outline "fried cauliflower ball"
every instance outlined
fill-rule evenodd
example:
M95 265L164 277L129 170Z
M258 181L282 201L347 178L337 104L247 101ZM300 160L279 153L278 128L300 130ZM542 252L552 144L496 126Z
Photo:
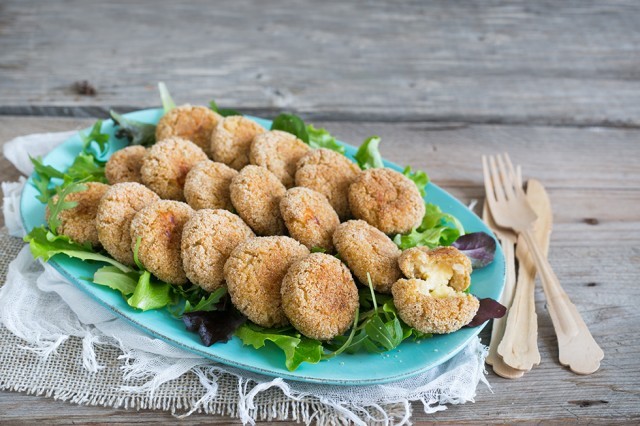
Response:
M157 124L156 131L156 140L160 141L171 138L178 137L191 141L199 147L205 152L209 152L210 141L211 135L213 130L222 118L219 114L204 106L198 106L184 105L175 108L164 114Z
M113 258L126 265L134 265L133 253L131 244L130 225L132 220L136 213L145 207L160 200L158 195L141 184L134 182L123 182L111 186L104 194L99 202L97 209L96 224L99 241L105 249Z
M296 171L296 165L300 158L309 152L311 148L295 136L289 133L277 130L273 130L258 135L252 140L250 151L250 163L256 165L264 167L269 170L280 179L284 186L288 188L294 186L294 178Z
M296 187L288 190L280 201L280 211L290 235L292 237L303 244L308 248L320 247L329 252L333 251L332 235L340 222L338 216L329 203L326 197L318 192L302 187Z
M479 308L479 300L471 294L456 291L452 288L445 285L438 285L419 279L399 279L392 287L393 300L401 319L410 326L424 333L446 334L456 331L471 321Z
M206 154L196 145L185 139L177 137L173 137L158 142L148 150L142 161L141 170L142 182L162 198L180 201L185 201L183 192L186 176L193 166L202 161L207 160Z
M298 161L295 177L295 185L309 188L325 195L342 221L351 218L348 196L349 187L361 171L357 165L340 153L327 149L322 148L311 151Z
M244 168L232 180L230 187L230 195L233 206L243 220L259 235L263 236L284 234L285 226L281 215L279 206L282 196L286 193L286 189L276 176L264 167L249 165Z
M338 226L333 236L333 242L341 258L349 267L358 280L364 285L368 285L367 273L369 273L374 290L383 293L390 293L392 284L401 277L401 272L398 266L398 261L401 251L389 237L376 228L361 220L352 220L343 223Z
M409 278L415 278L427 281L431 285L436 286L447 285L458 291L464 291L469 287L472 268L471 262L468 257L454 247L450 246L431 249L424 247L415 247L405 250L400 256L398 260L399 266L404 275Z
M187 202L194 210L205 209L219 209L232 210L233 206L231 202L229 186L230 187L231 181L239 172L221 163L206 160L196 164L187 174L184 186L184 195Z
M240 217L226 210L203 209L196 211L186 223L182 232L181 248L183 267L188 279L208 292L212 292L224 285L224 265L233 249L240 243L255 236L253 232Z
M349 270L342 262L333 256L321 253L313 253L292 265L283 279L281 288L282 306L285 314L293 326L301 333L310 338L321 340L329 340L344 333L352 324L355 318L356 311L359 305L358 290Z
M292 264L309 255L309 250L303 245L291 238L284 236L273 236L251 238L239 244L231 253L224 267L224 274L231 300L235 307L252 321L257 324L264 327L274 327L286 325L288 321L282 308L281 288L282 280Z
M184 224L188 221L194 210L185 203L168 200L161 200L141 209L133 218L130 229L132 250L134 250L138 238L141 239L138 254L138 258L145 268L162 281L177 285L182 285L188 281L182 265L181 252L181 241Z
M141 183L142 179L140 170L143 158L146 153L146 148L139 145L128 146L113 153L105 165L105 175L110 185L125 182L136 182Z
M68 237L75 242L81 244L90 243L94 248L99 246L100 244L96 227L96 217L99 201L110 186L97 182L89 182L83 184L87 189L67 195L64 200L66 202L77 202L75 207L61 211L58 215L60 223L57 229L57 233ZM45 216L48 221L50 217L50 212L47 206ZM54 204L58 201L58 194L53 197Z
M265 132L266 130L254 121L242 116L230 116L222 119L213 130L211 135L210 152L212 157L215 161L223 163L236 170L240 170L245 166L249 164L249 154L252 141L257 135Z
M420 224L425 212L425 204L414 182L402 174L393 170L385 168L375 168L361 172L350 187L348 195L351 212L355 218L364 220L387 234L407 233Z

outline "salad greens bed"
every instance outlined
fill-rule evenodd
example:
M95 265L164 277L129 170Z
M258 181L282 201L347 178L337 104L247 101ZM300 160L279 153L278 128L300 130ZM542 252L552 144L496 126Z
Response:
M208 346L217 342L225 342L235 335L246 345L259 349L267 345L278 347L284 354L286 367L292 372L303 362L316 363L343 353L354 353L360 351L379 353L393 349L407 339L417 340L431 337L410 327L399 318L391 296L374 293L371 283L359 291L360 304L353 327L344 335L326 343L303 336L290 326L276 329L267 329L251 323L232 306L225 288L208 293L194 285L176 286L157 280L137 259L139 240L134 249L135 268L125 265L113 259L105 252L97 252L89 245L79 244L58 233L61 212L76 206L77 202L65 200L70 194L86 190L86 182L106 182L104 170L112 140L109 134L102 132L103 122L99 119L87 134L81 133L82 148L72 164L64 172L44 164L41 158L31 158L35 171L32 182L39 193L38 200L47 205L49 213L46 225L34 228L25 238L34 257L47 261L54 256L60 254L90 262L104 263L92 276L82 279L120 292L130 306L137 310L166 309L174 316L182 319L187 329L198 333L203 343ZM496 246L495 239L484 233L465 234L461 223L452 215L442 212L437 205L426 203L426 212L420 225L407 234L394 236L393 240L400 249L421 246L432 247L454 245L470 257L474 268L485 266L492 261ZM313 148L326 148L344 154L345 150L327 130L306 123L298 116L291 114L281 114L273 120L271 129L292 133ZM155 143L155 125L132 120L112 111L110 115L117 128L116 139L125 139L131 144L149 146ZM384 167L379 148L380 138L372 135L362 143L353 158L362 170ZM490 299L482 299L480 311L471 325L479 325L501 313L503 307ZM406 167L403 174L414 181L423 196L429 179L426 173ZM159 87L165 113L176 107L165 85L160 82ZM219 108L212 100L209 107L223 116L243 115L235 110Z

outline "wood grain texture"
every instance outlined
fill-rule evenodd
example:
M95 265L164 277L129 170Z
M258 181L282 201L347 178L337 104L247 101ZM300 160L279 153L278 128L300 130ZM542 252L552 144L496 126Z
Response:
M480 384L475 402L459 406L431 415L425 415L418 403L413 405L415 422L475 423L510 423L515 421L558 423L569 421L602 424L640 421L640 312L637 308L640 288L637 283L640 266L640 216L636 207L640 205L640 172L636 166L640 154L640 130L620 129L573 129L529 126L441 125L429 123L382 123L318 122L346 141L356 144L370 134L381 134L383 155L391 160L427 170L434 181L466 202L483 197L480 154L508 151L513 161L522 165L524 178L535 177L547 186L554 211L554 225L549 258L563 285L605 352L601 370L590 376L578 376L559 365L556 340L540 286L536 290L536 306L539 322L539 346L543 362L521 379L509 381L488 373L492 391ZM108 408L76 406L47 398L0 391L0 423L34 422L55 423L135 423L174 422L175 418L167 413L156 411L135 412ZM68 129L92 123L84 120L0 117L0 143L19 133ZM217 416L193 415L181 424L228 423L230 419ZM10 172L3 157L0 161L0 179L17 178L17 171ZM486 329L481 335L487 344L489 335Z
M59 113L84 115L104 112L109 106L158 106L157 81L165 81L179 102L205 103L214 97L220 104L254 111L295 110L316 118L461 121L473 123L507 123L584 126L640 126L640 3L628 0L511 1L492 0L479 3L471 0L451 2L295 1L287 2L231 1L211 2L163 0L151 3L139 0L129 2L4 0L0 5L0 112L7 114ZM88 80L98 93L94 96L79 95L72 87L75 81Z

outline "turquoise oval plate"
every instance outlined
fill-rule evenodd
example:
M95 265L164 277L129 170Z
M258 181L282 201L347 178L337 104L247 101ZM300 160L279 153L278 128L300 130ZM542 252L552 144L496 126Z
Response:
M447 335L438 335L420 342L405 341L398 348L383 355L366 353L342 354L332 359L315 364L302 364L296 371L288 371L284 365L284 355L271 343L259 350L243 345L237 337L224 344L215 344L209 347L202 346L197 334L185 330L183 323L164 310L141 312L130 307L118 292L81 279L92 276L100 265L58 255L48 262L72 283L87 293L102 305L147 333L178 347L218 362L265 375L306 382L340 385L368 385L390 382L409 377L430 369L450 359L481 331L482 327L466 328ZM488 266L472 272L471 291L476 297L499 299L504 286L505 270L504 256L498 244L494 262ZM493 235L483 222L465 206L445 191L431 183L426 187L427 195L426 200L439 205L442 210L457 216L468 232L483 231ZM30 178L22 193L21 204L21 215L26 232L45 223L44 216L45 206L36 199L37 193ZM81 150L82 144L79 135L75 135L47 155L44 162L61 170L66 169ZM154 109L125 114L130 118L149 123L156 123L162 114L162 110ZM102 129L114 137L113 150L126 146L126 141L115 139L113 122L105 121ZM270 128L271 121L250 117L266 128ZM348 157L352 157L357 149L344 143ZM398 165L385 161L385 166L402 171Z

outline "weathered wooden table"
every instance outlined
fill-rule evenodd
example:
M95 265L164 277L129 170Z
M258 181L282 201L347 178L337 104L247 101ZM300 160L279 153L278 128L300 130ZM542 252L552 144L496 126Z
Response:
M205 103L214 98L221 104L268 117L287 109L329 129L341 139L356 144L371 134L381 135L383 156L428 171L431 179L464 201L483 198L480 154L507 151L523 168L525 177L535 177L547 186L553 204L555 224L550 249L551 264L606 354L600 370L591 376L576 376L558 364L556 341L540 288L536 292L542 364L517 381L504 380L489 372L492 392L480 385L476 402L427 416L416 405L414 421L477 422L550 422L573 421L603 423L640 421L640 248L640 4L622 1L506 2L304 2L270 5L260 2L132 2L116 5L106 2L48 2L5 0L0 3L0 142L25 133L79 128L93 122L85 117L104 117L109 108L125 110L158 105L155 82L165 80L178 102ZM0 392L0 422L93 423L174 421L169 414L157 411L139 412L73 405L19 393ZM0 181L15 179L19 174L1 158ZM184 422L227 422L228 418L194 415Z

